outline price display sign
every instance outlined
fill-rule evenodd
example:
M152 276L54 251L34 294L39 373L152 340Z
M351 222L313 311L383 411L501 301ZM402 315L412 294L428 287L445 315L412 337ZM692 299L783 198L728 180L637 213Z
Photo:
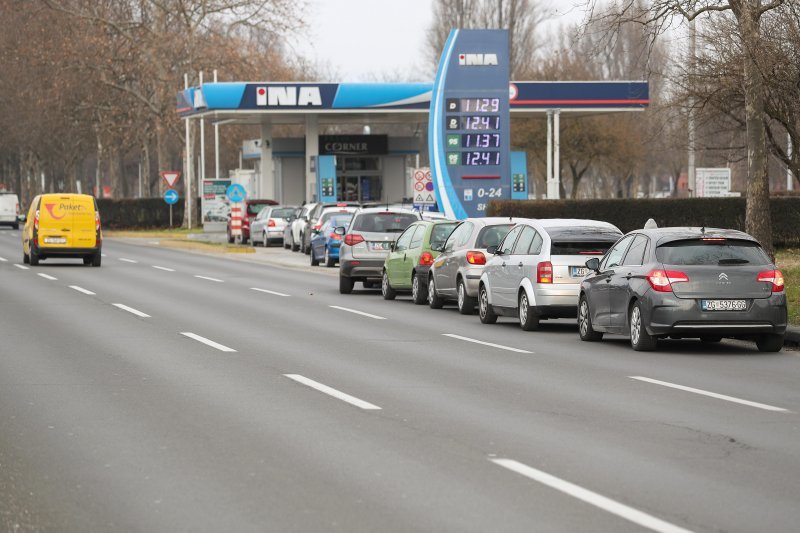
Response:
M434 84L429 123L429 148L440 209L453 218L484 216L490 199L511 199L509 97L508 30L453 30L445 44Z

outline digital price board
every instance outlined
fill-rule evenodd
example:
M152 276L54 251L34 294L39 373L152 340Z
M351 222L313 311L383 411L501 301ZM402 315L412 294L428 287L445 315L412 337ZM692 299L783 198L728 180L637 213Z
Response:
M489 199L511 199L509 96L508 30L452 30L444 48L434 84L429 122L429 149L433 177L441 210L450 217L458 219L474 216L484 216Z

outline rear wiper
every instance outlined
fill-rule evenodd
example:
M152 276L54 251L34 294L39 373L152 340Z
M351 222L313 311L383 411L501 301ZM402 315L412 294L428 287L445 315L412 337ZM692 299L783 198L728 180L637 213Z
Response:
M720 259L718 263L720 265L727 265L746 264L751 262L745 259L735 258L731 258L729 259Z

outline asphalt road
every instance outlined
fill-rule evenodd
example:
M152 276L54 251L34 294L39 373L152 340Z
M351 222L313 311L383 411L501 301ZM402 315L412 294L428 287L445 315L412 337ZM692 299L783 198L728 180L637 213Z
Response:
M634 353L621 336L593 344L580 342L572 321L552 321L537 332L524 332L508 318L490 327L449 307L438 311L413 305L408 297L385 303L376 290L339 296L336 276L106 240L102 268L85 267L75 260L49 261L23 270L19 231L0 230L0 530L6 531L568 531L701 531L796 532L800 527L800 363L797 352L762 354L741 342L707 346L694 341L663 342L656 353Z

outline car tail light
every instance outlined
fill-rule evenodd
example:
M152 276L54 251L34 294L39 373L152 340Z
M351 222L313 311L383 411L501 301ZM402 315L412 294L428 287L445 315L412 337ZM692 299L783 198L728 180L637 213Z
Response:
M762 272L758 274L757 281L762 282L767 282L771 283L771 289L773 293L779 292L783 292L785 284L784 281L784 277L781 271L776 269Z
M548 261L537 263L537 279L538 283L553 283L553 272L552 263Z
M101 221L99 216L99 212L96 211L95 214L95 224L96 230L98 233L101 229Z
M268 222L268 227L276 227L276 224L274 219L269 219Z
M16 214L19 215L20 213L20 208L19 203L16 203L15 210L16 210Z
M429 252L426 251L421 254L419 260L419 265L425 266L429 266L433 264L434 259L433 255Z
M362 235L355 233L353 234L349 234L345 236L344 241L345 245L354 246L365 241Z
M466 254L467 263L475 265L486 265L486 256L482 252L478 251L468 251Z
M689 278L685 273L678 271L664 270L658 269L650 272L647 276L647 280L653 289L658 292L672 292L672 283L684 282L688 282Z
M36 210L34 217L34 229L38 231L39 227L40 210Z
M329 234L329 238L333 240L341 240L341 236L338 234L334 232L333 232Z

